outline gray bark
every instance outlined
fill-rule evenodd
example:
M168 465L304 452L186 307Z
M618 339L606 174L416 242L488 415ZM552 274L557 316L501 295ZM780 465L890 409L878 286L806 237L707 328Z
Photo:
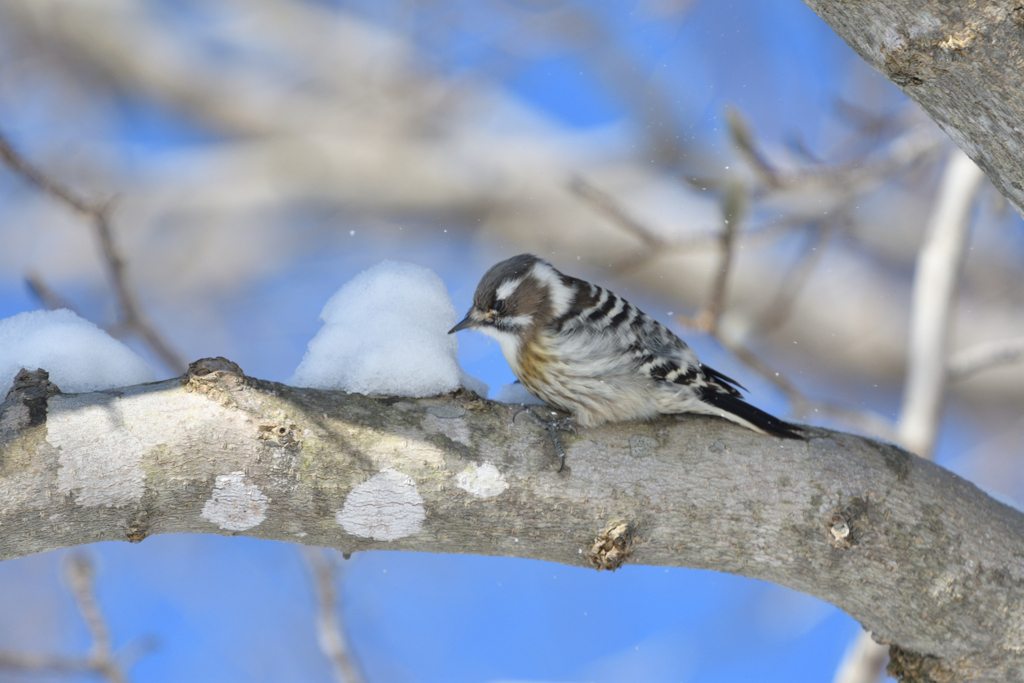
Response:
M940 680L1024 680L1024 516L948 471L886 443L809 426L806 443L762 436L716 418L689 415L610 425L566 436L567 467L563 474L545 431L524 415L513 423L513 408L465 393L418 400L299 389L247 377L230 361L205 358L180 379L89 394L62 394L39 373L23 373L0 408L0 559L104 540L140 541L152 534L200 532L283 540L353 551L379 548L526 557L612 570L623 562L713 569L763 579L820 597L849 613L879 638L896 646L896 661Z
M1024 144L1024 4L1019 0L981 0L974 2L951 2L947 0L887 0L883 2L836 0L804 0L807 5L827 22L862 58L899 87L928 113L962 150L976 162L1020 214L1024 216Z

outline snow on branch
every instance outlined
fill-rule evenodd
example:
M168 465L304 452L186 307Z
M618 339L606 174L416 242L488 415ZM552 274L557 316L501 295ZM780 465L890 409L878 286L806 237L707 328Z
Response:
M295 388L251 378L226 359L203 359L174 380L87 394L63 394L40 373L22 373L0 410L0 559L103 540L141 541L152 534L194 532L252 536L355 551L381 548L526 557L611 570L624 563L700 567L760 578L818 596L850 613L877 637L959 679L1016 675L1024 664L1018 638L1023 628L1024 516L940 467L891 445L809 426L807 443L765 437L714 418L689 415L605 426L567 437L567 468L563 474L544 430L528 421L512 423L513 406L491 402L465 391L433 398L413 399Z

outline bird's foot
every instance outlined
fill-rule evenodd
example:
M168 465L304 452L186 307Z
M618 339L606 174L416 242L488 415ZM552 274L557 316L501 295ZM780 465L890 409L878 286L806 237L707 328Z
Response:
M560 466L557 472L560 473L565 469L565 452L559 437L559 432L577 432L577 428L571 415L557 418L545 418L540 416L533 410L531 406L524 406L517 411L513 416L513 423L520 414L525 412L531 416L535 421L546 429L555 447L557 453L560 459Z

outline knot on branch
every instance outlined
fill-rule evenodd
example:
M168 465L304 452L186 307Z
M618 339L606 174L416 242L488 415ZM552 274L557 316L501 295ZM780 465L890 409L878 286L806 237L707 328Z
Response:
M29 370L23 368L16 374L11 388L6 396L7 400L45 399L56 394L61 393L59 388L49 380L49 372L43 369Z
M48 397L61 393L59 388L49 380L49 373L44 369L29 370L22 368L15 377L11 388L6 396L5 402L21 402L27 410L27 423L22 423L21 427L30 427L45 423L47 414ZM21 419L26 420L24 413Z
M634 536L634 530L633 525L627 522L613 522L596 538L586 556L588 563L599 571L604 570L614 570L620 567L631 554Z
M889 650L890 660L886 669L887 673L903 683L947 683L954 680L954 674L945 666L940 658L930 655L924 655L911 651L903 649L891 643Z
M902 30L898 38L882 48L885 72L892 81L901 87L918 86L930 80L945 76L954 68L954 64L967 58L977 45L985 40L984 27L979 21L945 25L939 30L931 32L927 36L912 37Z
M246 377L239 366L235 363L223 357L204 358L191 363L185 375L185 390L209 395L223 405L227 405L235 403L229 393L244 387L246 383Z
M854 497L843 507L833 508L825 522L827 533L827 538L832 547L841 550L846 550L859 542L866 521L867 509L867 502L862 498Z
M296 433L296 425L291 422L268 422L259 424L259 440L268 442L281 447L287 447L296 445L301 442Z

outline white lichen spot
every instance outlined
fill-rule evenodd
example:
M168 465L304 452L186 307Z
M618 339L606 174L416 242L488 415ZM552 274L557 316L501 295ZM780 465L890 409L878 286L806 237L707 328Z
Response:
M466 469L458 473L456 477L456 483L459 488L478 498L484 499L495 497L507 489L509 485L500 471L491 462L480 465L473 463Z
M204 505L201 516L222 529L234 531L242 531L259 525L265 519L270 500L254 484L245 480L244 472L239 471L224 475L217 476L215 486L211 497Z
M347 497L343 508L336 512L335 521L350 534L380 541L392 541L418 533L425 519L424 501L418 492L415 482L411 476L390 469L386 469L364 482L354 487Z

